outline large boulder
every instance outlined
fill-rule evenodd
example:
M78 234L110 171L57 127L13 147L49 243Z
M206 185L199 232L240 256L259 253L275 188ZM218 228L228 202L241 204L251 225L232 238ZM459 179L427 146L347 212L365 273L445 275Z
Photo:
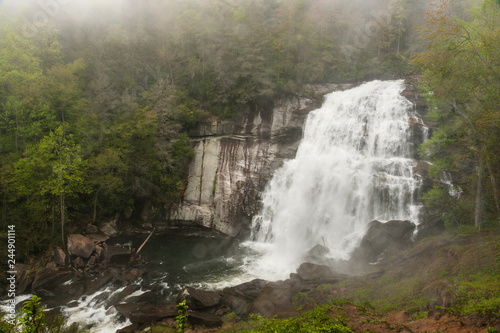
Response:
M56 289L73 278L74 274L73 270L59 270L51 268L44 268L38 271L37 271L32 284L32 292L35 293L39 290L44 289L51 291Z
M99 229L102 234L109 237L113 237L117 235L118 233L116 229L116 223L110 222L106 223L103 223L100 227Z
M292 290L292 286L291 284L276 282L271 282L266 285L261 292L253 304L251 311L253 313L260 314L268 318L273 318L274 316L283 317L288 317L292 314L297 313L297 312L293 304L293 298L295 294Z
M324 265L320 265L309 263L304 263L297 269L297 273L291 275L291 278L297 277L303 282L316 284L331 283L335 283L340 281L346 277L345 275L335 273L331 271L330 267Z
M87 259L91 256L95 248L94 243L91 239L82 235L77 234L73 234L68 236L68 240L67 245L69 254L73 256L81 257Z
M372 262L376 262L380 257L384 253L388 250L395 251L405 248L413 242L412 239L413 233L416 227L414 223L406 220L392 220L385 223L375 220L368 224L368 229L359 246L353 253L352 258L356 260Z
M210 327L218 326L222 325L223 321L217 316L213 314L205 312L189 311L188 312L188 320L190 323L198 325L202 325Z
M304 260L305 262L322 263L327 260L326 256L330 253L330 251L328 247L318 244L306 252L306 256Z
M172 318L177 317L178 313L176 305L158 305L139 303L132 303L130 304L118 304L114 305L114 306L118 312L129 319L133 323L145 324L149 324L157 322L167 318Z
M225 304L235 313L239 316L247 314L251 309L253 303L267 283L267 281L259 279L257 279L232 287L225 288L222 293L222 299Z
M24 270L19 275L19 270L18 272L19 276L17 279L17 288L16 290L17 294L22 294L27 290L29 289L33 282L36 274L36 272L32 270Z
M189 308L195 310L200 310L215 306L219 304L221 300L221 296L215 292L204 291L200 290L190 287L184 287L181 291L177 297L177 304L185 300Z

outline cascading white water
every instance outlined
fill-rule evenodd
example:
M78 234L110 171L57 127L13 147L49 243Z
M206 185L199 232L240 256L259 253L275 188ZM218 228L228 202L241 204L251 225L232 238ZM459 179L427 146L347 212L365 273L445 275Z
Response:
M307 118L303 137L295 159L287 161L281 169L277 170L263 195L263 208L261 214L253 219L252 241L248 245L266 253L250 266L253 272L269 278L282 278L294 271L304 258L308 250L319 244L328 247L332 258L347 259L363 235L369 222L375 219L380 220L403 219L418 223L419 206L415 204L414 194L422 182L412 171L416 163L412 158L410 118L415 116L411 102L399 94L404 88L403 81L374 81L349 90L329 94L321 108L310 113Z

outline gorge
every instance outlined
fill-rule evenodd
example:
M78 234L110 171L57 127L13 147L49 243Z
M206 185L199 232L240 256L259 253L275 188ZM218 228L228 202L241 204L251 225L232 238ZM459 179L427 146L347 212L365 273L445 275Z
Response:
M232 295L231 288L246 288L239 284L258 278L272 281L284 279L301 267L301 274L306 276L318 266L299 266L305 261L329 265L335 270L339 261L343 262L343 272L349 272L349 257L361 242L371 220L406 220L419 224L419 207L418 194L424 179L413 171L417 167L415 147L425 136L426 130L416 109L401 93L412 96L412 88L401 81L374 81L355 87L329 86L322 91L352 88L327 94L322 108L314 110L312 99L299 99L282 103L274 108L257 111L251 123L248 119L242 124L217 124L200 131L200 139L195 139L196 153L190 167L189 182L183 203L174 216L177 222L159 222L154 225L161 231L177 228L209 230L246 240L242 243L207 239L155 236L143 252L144 259L150 263L136 269L132 275L124 268L106 273L103 278L90 278L80 299L62 310L72 322L84 322L95 332L113 331L131 323L120 321L121 315L138 322L148 317L137 317L133 312L146 313L145 303L166 308L158 316L170 316L177 312L168 305L174 303L177 292L186 285L207 290L224 289L226 293L222 298L232 311L242 315L252 311L268 315L265 304L270 304L268 299L250 303ZM138 248L143 239L123 236L113 242L128 243L130 248ZM68 274L65 285L75 290L77 277ZM257 286L258 294L265 290L266 283L260 279ZM313 248L320 254L307 258ZM324 279L331 279L330 274L323 270Z

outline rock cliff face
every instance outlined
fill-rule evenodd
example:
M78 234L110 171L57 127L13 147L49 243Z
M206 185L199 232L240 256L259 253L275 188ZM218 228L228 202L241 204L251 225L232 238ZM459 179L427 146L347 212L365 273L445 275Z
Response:
M190 165L188 183L182 204L170 216L171 221L182 226L192 226L210 229L232 237L246 235L253 216L260 208L259 197L275 170L282 165L284 160L294 158L302 136L304 121L308 113L320 106L318 102L310 98L304 96L277 101L272 105L257 105L243 118L235 122L217 121L201 126L189 135L194 138L195 152L194 157ZM353 85L325 85L310 87L317 97L333 91L349 89ZM416 128L421 129L420 123L416 123ZM421 141L420 133L415 138ZM406 94L411 96L413 91Z
M195 154L190 166L188 184L183 201L179 208L170 216L171 220L185 226L194 226L208 228L230 236L244 235L250 225L252 216L259 210L259 195L264 189L274 170L282 165L283 161L294 157L302 135L302 129L306 115L319 106L319 102L307 97L298 97L277 101L273 104L255 105L244 118L234 122L217 121L201 126L189 135L194 138ZM315 94L319 96L338 89L346 89L346 85L328 85L310 87Z
M273 171L281 164L284 159L293 158L301 138L303 121L308 110L313 109L314 102L306 97L281 101L272 106L263 106L255 107L246 118L239 122L215 122L201 127L190 136L196 136L194 157L190 166L188 184L181 207L171 215L171 219L188 225L195 225L212 229L231 236L236 236L248 225L258 208L258 194L263 190Z

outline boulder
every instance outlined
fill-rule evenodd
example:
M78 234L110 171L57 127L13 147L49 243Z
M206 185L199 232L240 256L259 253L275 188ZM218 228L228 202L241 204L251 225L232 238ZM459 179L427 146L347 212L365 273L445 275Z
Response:
M232 287L225 288L221 293L222 301L225 304L235 313L239 316L242 316L250 312L253 303L267 283L267 281L259 279L257 279Z
M95 249L94 242L87 237L77 234L73 234L68 236L68 250L69 254L74 256L81 257L87 259L89 258Z
M84 291L84 287L82 283L78 282L71 283L65 283L54 288L50 291L52 294L50 298L47 290L47 296L42 298L47 307L52 308L58 307L62 304L66 304L74 300L79 299L83 295ZM40 291L37 291L37 294L41 296Z
M223 300L224 302L231 310L232 311L239 316L242 316L246 314L250 311L252 306L252 302L244 298L228 294L229 295L223 295Z
M181 291L177 297L177 304L185 300L187 305L188 305L189 309L199 310L208 308L219 304L221 300L221 296L215 292L204 291L200 290L190 287L184 287Z
M53 251L54 262L58 265L63 267L67 265L69 262L68 258L66 254L60 247L56 247Z
M90 295L95 293L105 285L112 280L113 276L110 272L106 274L98 277L92 280L89 279L85 281L85 285L86 293Z
M142 308L148 305L142 302L137 302L139 303L131 303L115 304L114 306L118 313L127 318L129 318L132 313L138 311Z
M328 266L322 265L318 265L310 263L302 263L297 270L297 274L300 279L307 281L312 280L316 280L322 278L327 278L332 276L333 274L331 270Z
M324 265L320 265L309 263L303 263L297 270L297 274L292 274L290 278L298 277L302 281L308 283L322 284L325 283L334 283L338 282L346 277L346 275L339 274L332 272L328 266Z
M188 312L188 321L193 324L200 325L202 325L210 327L221 326L223 322L219 317L213 314L205 312L189 311Z
M37 271L32 284L32 292L34 293L41 289L45 289L49 291L57 289L61 285L70 280L74 277L74 272L71 270L59 270L51 268L44 268L38 271Z
M177 317L178 313L176 305L158 305L139 303L129 303L127 304L118 304L114 305L114 306L118 312L130 320L133 324L137 323L142 324L149 324L157 322L162 320L166 318L172 318Z
M325 246L318 244L309 250L307 252L305 259L306 262L321 262L325 260L325 256L330 253L330 249Z
M117 330L116 333L134 333L141 330L140 329L141 325L137 323L136 323Z
M95 255L94 255L90 257L87 263L87 267L91 268L95 266L97 262L97 259Z
M113 226L113 223L111 222L107 222L109 223L103 223L100 227L99 229L101 233L105 235L105 236L112 237L116 236L118 233L116 229L115 230L116 224L115 222Z
M119 293L114 295L106 301L106 305L105 308L107 309L112 306L118 303L119 303L125 298L136 291L140 289L140 285L134 284L126 287Z
M368 224L368 229L359 246L353 253L352 258L356 260L374 262L378 260L380 256L387 250L399 250L407 246L412 243L413 232L416 226L412 222L405 220L392 220L385 223L375 220Z
M105 235L97 234L88 234L87 237L93 241L96 245L97 247L97 244L103 243L108 240L109 240L110 237Z
M96 245L95 248L96 257L98 261L100 261L104 259L104 251L103 247L102 247L98 245Z
M17 279L17 286L16 293L18 294L22 294L27 290L29 289L33 282L36 274L36 272L31 270L25 270L23 271L22 271Z
M273 318L274 316L285 317L297 312L293 304L293 295L290 284L277 282L267 283L253 304L251 311L253 313L260 314L268 318Z
M225 288L223 291L224 294L228 294L244 298L250 300L255 300L268 282L264 280L260 279L254 279L254 280L232 287Z
M85 262L81 257L77 257L73 262L75 268L77 268L77 269L85 267L86 263Z

